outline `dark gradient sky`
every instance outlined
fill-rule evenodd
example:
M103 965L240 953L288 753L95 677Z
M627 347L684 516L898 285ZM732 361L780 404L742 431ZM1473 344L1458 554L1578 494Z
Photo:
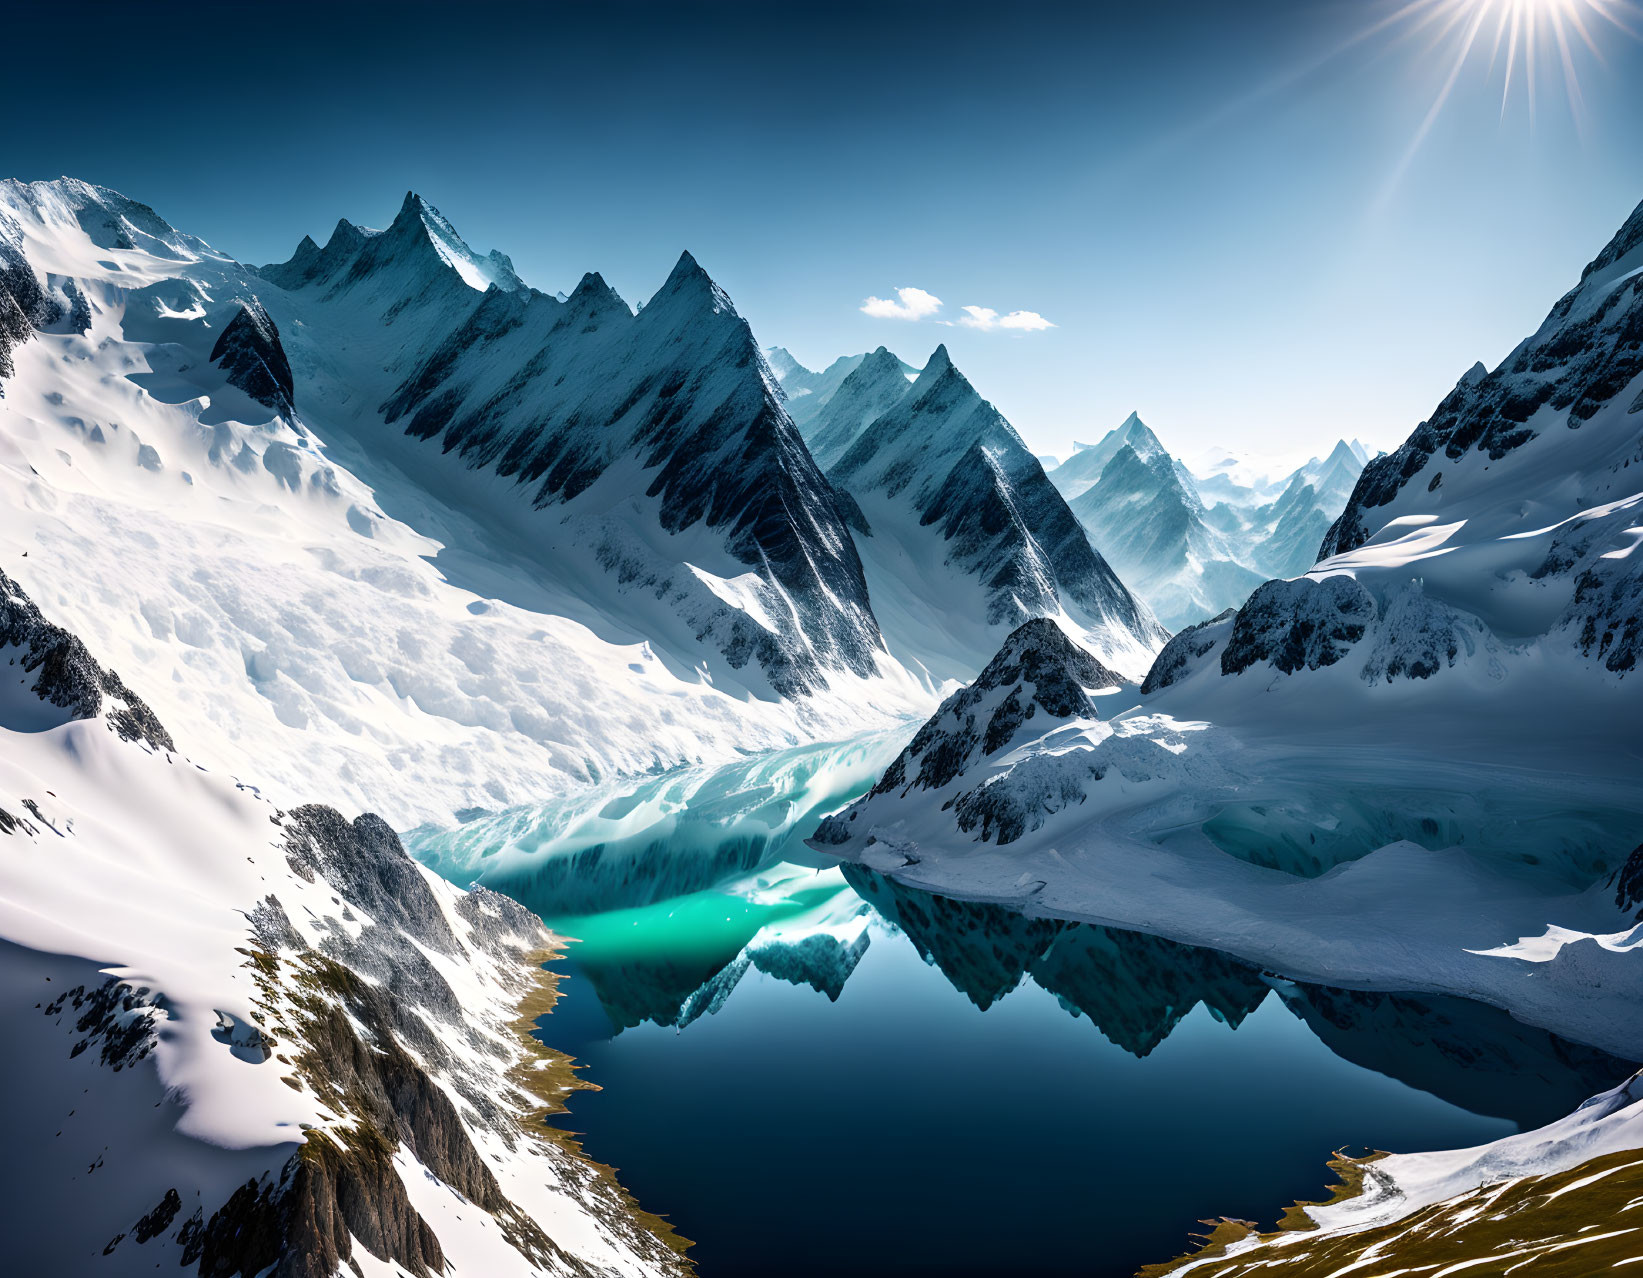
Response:
M1643 45L1587 11L1600 58L1571 36L1585 110L1571 110L1555 46L1541 55L1533 120L1521 71L1502 112L1500 58L1490 69L1488 32L1419 146L1410 149L1454 64L1460 26L1408 16L1365 36L1400 6L1376 0L1125 5L965 4L484 6L463 5L34 6L5 20L13 55L0 86L0 171L28 179L68 173L118 188L241 259L284 259L304 232L323 240L338 216L382 226L411 187L435 202L478 249L502 248L528 281L551 292L598 268L630 302L648 297L686 246L730 293L759 335L812 364L883 342L918 363L938 341L1039 448L1095 437L1136 407L1182 452L1213 442L1303 451L1346 434L1386 447L1401 439L1475 358L1495 363L1532 328L1643 195ZM1058 326L1039 333L985 332L862 315L861 301L907 285L939 295L950 319L965 305L1038 311Z

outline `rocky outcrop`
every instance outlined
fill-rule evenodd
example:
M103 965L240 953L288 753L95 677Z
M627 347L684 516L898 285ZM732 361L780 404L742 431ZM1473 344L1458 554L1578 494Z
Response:
M1375 510L1390 503L1435 460L1455 463L1473 452L1497 462L1558 421L1541 413L1546 407L1561 416L1561 425L1575 431L1643 373L1643 276L1621 269L1643 249L1643 208L1641 204L1602 252L1584 270L1580 283L1555 305L1535 335L1523 342L1493 373L1476 364L1399 449L1366 465L1345 510L1320 545L1319 560L1356 549L1377 531ZM1438 487L1438 471L1426 485Z
M1236 616L1220 662L1223 674L1237 674L1262 661L1289 675L1301 669L1316 670L1337 663L1363 636L1376 617L1375 603L1366 590L1348 575L1335 575L1321 581L1308 578L1270 582L1258 589Z
M1054 622L1041 618L1022 624L1009 638L992 661L973 682L947 699L875 786L874 795L911 788L938 789L962 774L979 756L998 753L1013 739L1020 728L1041 712L1055 720L1099 717L1088 691L1122 684L1122 679L1068 639Z
M0 655L35 679L29 689L44 702L67 712L68 718L89 719L105 713L109 723L124 739L144 742L156 750L175 751L173 739L146 704L112 671L101 667L78 637L46 620L36 606L10 577L0 570Z
M1643 845L1639 845L1630 855L1621 870L1617 872L1614 883L1616 903L1622 911L1632 914L1643 922Z
M1181 631L1173 637L1160 653L1141 686L1142 695L1149 695L1182 680L1193 671L1199 662L1227 637L1237 610L1229 608L1217 616Z
M459 892L416 865L385 821L311 805L281 813L239 787L96 735L68 743L87 770L62 774L94 791L76 796L63 783L20 801L35 821L0 815L10 852L24 841L95 866L109 862L104 825L117 825L134 787L120 784L126 759L136 759L135 839L122 882L135 894L131 927L112 940L78 912L65 926L101 956L139 951L143 982L105 974L109 962L50 953L6 930L0 952L8 983L43 981L35 1018L7 1020L8 1052L35 1065L61 1057L77 1064L72 1084L42 1084L28 1102L96 1115L93 1137L126 1186L151 1185L153 1200L98 1243L112 1273L171 1266L206 1277L319 1278L361 1270L362 1252L417 1278L448 1274L457 1260L442 1239L452 1220L425 1218L416 1205L423 1176L442 1184L514 1250L519 1274L670 1276L689 1272L666 1227L639 1213L605 1171L551 1140L534 1119L568 1086L568 1065L525 1035L551 1000L551 979L538 966L555 942L536 916L492 891ZM36 678L23 695L82 719L101 716L123 736L158 750L175 748L144 704L92 658L79 638L48 622L10 579L0 574L0 652ZM533 1175L584 1220L575 1244L598 1255L575 1254L546 1232L530 1194ZM88 1208L75 1175L28 1191L64 1219ZM49 1256L56 1273L85 1241L69 1234L25 1240L24 1269ZM196 842L180 862L166 862L187 819L224 820L225 846ZM260 1113L222 1161L211 1134L231 1117L241 1090ZM51 927L49 896L33 896L24 910L32 928ZM148 1111L147 1095L190 1115L195 1129ZM190 937L181 953L167 947L173 927ZM261 900L241 900L247 883L260 884Z
M1081 782L1050 770L1041 777L1014 776L1010 786L988 785L985 778L969 776L988 760L1003 754L1028 724L1039 737L1057 722L1099 718L1091 691L1119 686L1123 680L1070 640L1055 622L1041 618L1020 625L978 678L945 700L865 798L844 812L825 818L813 838L818 845L839 846L853 838L852 823L876 797L942 789L962 780L967 783L943 805L955 810L959 830L1005 844L1038 827L1049 814L1082 799Z
M255 298L241 303L232 320L225 326L212 349L209 359L226 373L230 382L253 399L278 413L291 413L294 402L294 381L291 367L274 321Z

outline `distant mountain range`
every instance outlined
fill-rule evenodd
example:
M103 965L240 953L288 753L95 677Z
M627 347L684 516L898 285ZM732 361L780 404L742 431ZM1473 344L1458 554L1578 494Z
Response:
M1322 460L1314 458L1279 481L1246 478L1231 460L1202 477L1172 456L1135 413L1094 445L1082 446L1048 475L1119 575L1175 630L1241 604L1266 578L1296 576L1311 567L1324 532L1344 505L1363 466L1359 451L1343 440Z
M908 365L882 347L861 357L835 388L808 396L818 403L801 427L813 455L835 489L855 503L853 524L883 634L893 656L918 664L937 681L965 677L981 668L1014 627L1034 617L1055 617L1111 667L1126 673L1165 630L1107 563L1010 423L974 389L940 345L910 383ZM792 364L782 384L820 377Z
M1214 455L1200 475L1174 457L1135 413L1093 445L1077 443L1069 458L1032 457L1087 533L1092 548L1120 581L1146 603L1162 624L1174 631L1241 604L1264 579L1299 575L1313 565L1318 543L1344 506L1367 456L1358 443L1339 442L1325 459L1316 458L1280 477L1267 477L1231 454ZM881 346L873 352L838 358L820 372L809 370L782 347L768 347L765 353L785 395L787 408L828 477L856 495L850 478L834 471L867 428L907 399L918 370ZM1011 461L1025 473L1021 452L1027 448L1012 431ZM976 669L978 652L967 647L957 667ZM882 625L885 602L874 591L875 605Z

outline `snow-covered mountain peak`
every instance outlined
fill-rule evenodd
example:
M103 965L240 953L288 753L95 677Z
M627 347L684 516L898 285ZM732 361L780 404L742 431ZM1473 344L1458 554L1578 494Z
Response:
M1580 289L1611 283L1643 263L1643 203L1640 203L1608 244L1583 270L1580 283Z
M640 314L647 316L665 310L693 310L698 312L705 309L734 316L738 315L730 299L688 250L683 251L663 285L642 308Z
M872 423L914 393L907 380L905 364L881 345L874 351L857 359L855 366L830 395L821 409L808 417L810 427L806 435L812 454L824 471L837 463Z
M997 653L972 682L947 698L865 798L845 812L825 819L813 838L818 847L840 846L863 836L873 843L872 822L858 820L921 791L943 791L944 810L954 810L959 830L980 840L1007 844L1042 825L1046 817L1075 796L1057 791L1023 793L1012 786L988 786L991 771L1020 737L1037 738L1062 723L1099 720L1093 694L1120 687L1122 679L1070 639L1055 621L1041 616L1025 622L1010 633Z
M1358 460L1358 454L1346 440L1339 440L1324 461L1324 466L1350 465Z
M944 375L958 372L944 343L938 345L930 356L915 385L931 386Z
M169 262L189 262L222 256L203 241L175 229L150 207L107 188L64 176L55 180L26 183L10 179L0 183L5 192L0 201L28 211L45 223L75 223L97 248L144 253Z
M391 230L419 223L430 244L443 260L455 270L469 286L481 291L494 286L508 293L523 288L508 257L495 249L482 257L464 241L449 221L433 206L414 192L408 192Z
M1130 447L1144 460L1150 460L1158 456L1168 457L1167 452L1155 434L1140 418L1137 413L1132 411L1120 428L1124 442Z
M563 300L563 304L574 314L596 319L619 313L631 317L632 313L623 299L603 278L598 271L585 273L571 294Z
M966 377L952 361L944 344L937 347L912 385L908 400L913 415L967 413L987 404ZM946 442L959 447L960 441L956 438ZM967 438L962 447L974 441ZM1014 434L1013 427L1005 426Z
M782 346L772 346L765 349L766 358L778 380L784 380L795 372L808 371Z

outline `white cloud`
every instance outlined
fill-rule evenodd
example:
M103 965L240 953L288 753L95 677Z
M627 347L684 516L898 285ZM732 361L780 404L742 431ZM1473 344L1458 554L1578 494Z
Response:
M913 287L904 287L896 290L899 301L872 296L868 297L860 308L864 313L877 318L890 318L910 320L918 320L935 314L942 306L942 300L922 289Z
M1021 310L1013 311L1001 317L995 309L978 306L964 306L966 316L958 321L960 325L986 331L1000 328L1021 331L1041 331L1056 326L1036 312Z
M1025 331L1040 331L1056 326L1037 312L1018 310L1005 315L999 322L1000 327Z

